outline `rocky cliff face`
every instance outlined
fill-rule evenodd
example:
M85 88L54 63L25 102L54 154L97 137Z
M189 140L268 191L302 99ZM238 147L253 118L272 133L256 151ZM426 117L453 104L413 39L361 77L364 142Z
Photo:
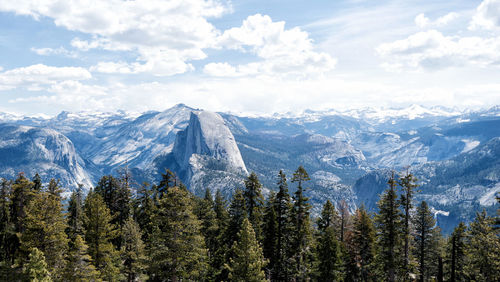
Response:
M190 116L189 123L185 130L178 132L173 148L172 152L164 158L158 158L158 169L162 170L161 167L173 169L179 176L184 183L193 191L198 194L203 192L202 190L209 187L213 190L223 189L226 193L235 188L234 184L241 186L243 177L247 175L248 173L233 135L220 115L218 114L206 111L193 111Z
M65 136L55 130L25 126L6 124L0 124L0 160L0 176L4 177L15 178L18 173L23 172L29 177L33 176L35 173L39 173L44 182L48 182L52 177L60 180L60 184L64 187L73 188L77 187L78 183L83 184L86 189L92 187L92 182L94 178L91 174L92 168L87 166L83 159L78 155L72 142Z

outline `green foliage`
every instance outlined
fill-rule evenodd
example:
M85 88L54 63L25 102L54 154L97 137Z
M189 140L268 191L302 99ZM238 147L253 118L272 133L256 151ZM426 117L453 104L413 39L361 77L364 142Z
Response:
M262 231L264 208L264 199L262 193L262 185L259 180L256 174L252 172L245 181L245 186L244 195L248 218L254 229L256 236L259 241L262 241Z
M466 271L469 279L473 281L494 281L498 279L500 271L500 238L498 232L493 228L494 218L487 216L485 211L477 213L474 221L470 224L468 233L469 239L468 243Z
M281 169L278 176L278 183L279 190L276 196L275 205L277 225L276 244L276 256L272 272L276 280L281 281L289 281L294 273L294 268L292 256L293 251L292 246L293 219L292 214L292 205L289 193L288 192L288 186L286 176L284 172Z
M273 271L277 258L278 242L277 238L278 232L278 224L276 210L276 196L274 192L271 192L267 201L265 211L264 217L263 240L263 252L264 256L269 262L266 269L268 276L274 277L275 275Z
M416 186L414 177L410 174L396 181L393 176L389 182L390 186L381 196L374 222L362 205L352 217L345 201L340 201L338 211L329 200L325 203L315 230L311 222L310 205L304 193L309 176L302 166L295 171L292 181L298 186L291 200L287 180L282 170L278 175L278 191L270 193L267 201L263 201L261 187L256 175L252 173L246 181L245 190L235 190L229 208L220 191L216 191L214 200L208 188L203 199L193 196L185 186L177 187L172 173L165 179L160 193L156 186L143 185L132 200L130 195L128 174L118 180L110 176L102 177L95 191L90 191L84 202L81 187L73 192L68 202L68 211L65 215L62 208L61 189L55 179L44 188L36 175L31 182L22 174L13 182L4 179L0 180L0 281L38 281L303 281L402 281L410 279L410 273L416 273L421 281L495 281L500 271L500 241L497 217L488 217L485 212L478 214L468 229L465 224L459 224L445 244L428 205L423 201L414 212L412 201ZM396 183L402 187L402 196L398 199Z
M68 244L68 240L65 231L67 227L66 220L63 214L63 209L60 196L56 191L58 191L56 182L51 182L54 186L53 193L41 191L35 191L31 197L31 199L25 209L26 216L24 221L25 231L21 237L21 241L22 249L27 251L31 249L36 248L44 253L47 264L54 279L58 279L62 274L65 264L64 259Z
M311 271L312 255L311 248L312 238L310 212L311 206L308 202L308 198L304 196L304 192L306 189L302 186L303 182L311 180L310 179L307 172L301 165L294 173L291 181L297 183L297 190L294 194L294 203L292 211L293 221L292 220L293 227L292 242L291 246L294 253L293 257L295 261L295 279L298 281L305 281Z
M402 266L401 267L402 277L407 277L411 271L411 246L410 242L411 236L411 227L412 217L411 212L413 208L413 203L412 203L414 195L417 192L416 189L419 186L416 184L417 180L411 173L407 172L405 176L401 177L398 182L398 183L402 189L402 193L400 197L400 204L403 210L403 217L402 234L404 243L403 256Z
M77 235L84 236L83 217L83 202L82 185L78 185L80 186L75 190L77 191L73 191L69 200L67 209L68 213L67 215L68 227L66 230L67 236L68 234L69 239L73 241Z
M39 282L50 282L52 281L45 258L43 252L36 248L32 248L29 254L29 259L25 267L25 273L29 278L30 281Z
M214 210L214 202L210 190L206 189L205 198L197 198L196 201L195 213L197 217L201 222L201 226L200 230L205 240L205 245L207 249L208 260L209 262L209 267L207 275L207 280L213 280L217 274L219 270L220 266L215 262L219 246L222 242L219 241L219 233L220 229L218 225L217 216Z
M332 203L328 199L323 208L321 213L321 217L317 220L318 231L323 232L329 227L333 227L336 231L336 235L339 231L340 232L338 229L338 222L340 222L339 216L335 208Z
M123 263L123 268L122 272L126 278L127 281L131 281L144 280L144 274L146 269L146 265L147 259L145 255L145 249L144 244L141 238L142 237L140 228L138 224L130 217L123 225L122 233L121 256Z
M229 279L232 281L246 281L251 282L266 281L264 270L263 270L267 262L263 257L262 250L255 236L255 233L248 219L244 218L241 229L238 233L237 239L232 246L232 255L227 266L229 273Z
M449 281L465 281L466 279L464 267L466 263L466 247L467 233L466 235L467 227L462 221L454 230L450 237L448 238L447 247L447 257L445 261L446 265L446 275Z
M108 208L99 193L90 191L85 200L84 209L84 216L85 240L89 247L88 251L93 260L95 268L100 272L102 280L114 281L118 279L119 273L119 254L111 242L111 240L116 238L117 234L116 228L111 222L113 218Z
M356 212L354 217L353 232L353 238L352 242L355 255L354 258L357 268L357 272L359 273L359 278L363 281L375 281L374 264L376 252L375 239L376 241L376 231L372 220L363 206L361 206Z
M93 265L91 257L88 253L88 247L83 239L80 235L76 235L67 256L67 262L63 277L64 281L73 281L77 282L92 281L99 281L99 273Z
M154 226L151 242L151 259L150 272L154 274L150 279L157 280L198 280L202 279L206 271L208 262L204 239L200 231L201 224L194 214L193 209L194 204L191 196L186 190L176 187L171 187L166 195L159 200L158 210L153 218Z
M342 267L341 246L337 239L337 235L333 226L329 226L322 231L320 233L316 250L316 255L319 262L317 266L318 281L342 281Z
M385 191L377 204L378 206L379 212L375 218L377 237L378 252L377 259L381 276L383 280L392 281L396 281L396 272L399 267L401 255L400 250L402 233L401 230L402 223L401 221L402 217L397 199L396 186L396 182L393 175L389 182L390 188Z
M437 230L436 230L434 217L425 201L422 201L420 205L417 208L414 220L415 230L415 234L414 238L415 244L415 251L418 264L418 273L420 281L428 281L432 275L437 273L436 269L430 267L437 265L438 260L437 245L439 239Z

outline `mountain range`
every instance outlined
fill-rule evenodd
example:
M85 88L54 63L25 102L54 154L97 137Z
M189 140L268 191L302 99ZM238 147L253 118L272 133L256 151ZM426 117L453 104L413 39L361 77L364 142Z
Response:
M63 112L54 117L37 116L33 117L0 113L0 177L13 178L21 171L30 177L38 172L45 183L54 176L68 192L81 184L87 189L92 188L103 174L116 174L119 169L127 167L138 185L143 182L156 183L167 168L175 172L180 179L195 194L202 195L205 189L221 190L228 198L235 188L241 188L249 172L257 173L267 192L276 189L278 170L284 170L289 179L298 165L304 165L310 176L307 192L316 214L326 199L338 202L345 199L352 211L362 203L371 211L375 210L379 194L385 189L392 170L401 173L409 170L419 178L419 191L415 200L426 200L432 208L443 231L447 232L459 221L470 221L476 211L486 209L492 213L496 208L495 193L500 192L500 106L478 111L464 111L439 107L427 108L416 105L401 109L367 109L339 111L309 111L261 116L246 116L229 113L214 113L180 104L161 112L150 112L135 114L120 111L112 113L90 112ZM294 191L294 185L290 183L290 191Z

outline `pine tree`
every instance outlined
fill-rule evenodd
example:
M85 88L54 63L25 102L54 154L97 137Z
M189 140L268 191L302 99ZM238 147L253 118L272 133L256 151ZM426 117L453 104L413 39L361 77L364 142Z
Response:
M278 176L278 183L279 190L276 196L276 218L278 226L277 227L276 242L277 240L276 260L273 267L274 279L278 281L288 281L291 279L293 271L292 259L291 259L293 250L291 245L292 241L291 240L293 224L292 217L292 205L289 193L288 192L288 186L286 176L284 172L281 169Z
M229 244L232 245L237 238L237 234L241 228L241 225L244 219L248 217L245 199L243 192L237 188L233 195L231 203L229 207L229 214L230 218L229 225L227 231L227 236Z
M470 224L468 233L469 239L467 251L467 259L466 272L468 272L469 278L472 281L498 281L498 275L500 272L500 239L497 231L495 231L493 227L494 223L494 218L488 216L484 210L480 213L477 213L474 221Z
M418 260L418 266L419 282L428 281L432 273L430 270L432 264L437 264L436 247L437 234L435 227L436 222L426 202L423 200L417 208L415 218L414 217L415 232L416 256Z
M217 233L217 237L216 241L218 242L215 246L214 254L211 262L212 268L216 271L215 278L216 281L227 281L228 277L228 272L224 265L227 260L227 256L231 245L230 239L227 235L229 226L229 214L226 208L226 202L221 193L220 190L217 190L215 195L214 206L214 211L216 215L216 220L218 229L216 233Z
M9 263L14 257L13 248L16 247L12 245L12 241L16 242L17 238L11 218L10 212L11 206L10 196L11 192L11 182L3 178L0 181L0 262Z
M155 204L155 200L153 195L154 191L150 190L147 183L143 183L143 184L138 193L138 197L134 202L134 217L139 225L141 229L143 234L142 238L146 245L146 246L150 245L150 238L153 231L153 219L157 209L157 205Z
M113 218L112 223L116 225L117 227L121 227L124 223L130 216L130 193L128 185L129 181L127 176L126 180L124 179L117 179L110 175L106 176L103 176L98 183L94 191L95 192L100 194L103 200L110 211Z
M15 231L20 234L24 233L25 229L25 221L26 213L25 209L31 199L33 195L32 186L33 188L33 183L26 178L21 172L18 177L14 182L12 186L12 191L10 211L12 221L15 227Z
M229 270L229 279L232 281L243 281L254 282L266 281L265 274L263 269L267 263L263 256L261 247L256 239L252 226L247 218L244 218L241 229L238 233L237 239L234 243L232 249L232 256L227 267Z
M391 282L396 281L396 270L398 269L399 263L398 259L400 255L398 252L400 250L401 230L401 215L398 204L396 190L396 182L393 174L388 183L391 186L382 195L378 203L377 203L379 211L375 219L377 236L377 244L379 249L378 258L378 262L381 268L381 278Z
M165 173L161 173L162 179L157 187L158 193L159 193L159 197L163 197L167 193L169 188L178 186L177 179L176 175L169 169L165 169Z
M67 258L67 262L63 278L65 282L66 281L84 282L85 281L98 281L99 273L96 269L92 264L92 260L88 252L88 247L85 242L81 236L77 234L74 239L71 247L68 254Z
M73 191L70 197L68 204L68 213L67 217L68 223L68 227L66 231L68 238L73 242L77 235L84 236L83 219L83 202L82 185L79 185L75 192Z
M400 203L402 207L404 212L403 217L403 231L404 249L403 254L404 258L402 264L402 277L408 277L411 270L410 267L410 250L410 245L411 227L410 225L412 221L411 213L410 213L413 208L413 203L412 203L414 195L418 186L416 183L417 179L411 173L407 172L405 176L400 178L398 182L402 189L402 193L400 197Z
M25 273L29 278L30 281L39 282L48 282L52 281L45 259L43 252L36 248L32 248L29 254L29 260L25 267Z
M42 188L42 183L41 178L38 173L36 173L32 180L33 184L33 188L31 188L35 191L40 191Z
M318 231L323 232L329 227L333 227L335 231L336 234L340 234L340 230L337 229L340 218L335 208L332 203L328 199L323 208L321 213L321 217L317 220Z
M139 225L130 217L124 224L123 228L122 233L121 255L124 267L122 272L125 276L127 281L131 282L136 281L143 276L146 269L146 259L144 246Z
M204 239L200 232L201 224L194 214L193 209L194 204L191 196L187 190L176 187L171 187L166 195L159 199L159 203L158 210L154 218L154 228L151 243L153 247L151 249L151 273L153 273L152 280L168 280L172 281L185 280L201 280L206 272L207 264L207 251L205 247Z
M262 241L262 227L263 223L264 203L264 199L262 193L262 185L259 180L257 175L253 171L245 181L245 188L244 195L248 218L253 227L257 237L258 241Z
M274 268L277 258L277 244L278 226L276 210L276 194L273 192L271 192L267 201L266 202L264 217L263 240L263 252L264 256L268 261L266 269L266 273L267 277L274 277L275 275L273 272Z
M312 237L310 217L310 211L311 207L308 202L308 198L304 196L304 191L306 190L303 186L303 182L310 180L310 179L305 169L300 165L293 175L292 182L297 182L297 190L294 194L293 217L294 217L293 226L293 238L292 249L293 247L296 269L295 267L297 281L305 281L311 269L311 245Z
M89 248L88 251L93 261L96 268L100 273L103 280L113 281L118 279L119 271L118 263L119 261L119 256L117 251L111 242L118 235L115 226L111 223L112 219L110 211L107 207L100 194L96 192L90 191L85 199L84 210L84 218L85 240Z
M356 212L354 219L353 229L353 243L355 252L355 256L354 256L356 264L359 270L360 278L363 281L375 281L374 269L373 268L376 252L375 240L376 238L375 228L373 224L372 220L363 206L361 206Z
M333 226L327 226L324 230L320 232L318 242L316 249L317 256L318 262L317 270L318 276L318 281L342 281L342 257L341 246L337 239L337 235Z
M448 256L446 262L448 268L447 275L449 281L465 281L466 277L464 271L466 255L465 251L466 249L467 229L466 225L461 221L458 226L457 225L448 240L447 247L447 252Z
M47 264L53 278L57 280L61 277L65 264L64 258L68 247L68 240L65 231L67 227L66 219L64 217L60 194L61 190L55 180L51 180L49 187L51 187L50 192L38 191L34 192L29 203L25 209L25 230L22 234L21 239L22 248L25 250L36 248L44 253Z
M217 249L222 242L220 242L218 237L219 227L217 223L217 216L214 210L214 203L210 189L206 189L205 198L196 198L197 203L195 209L195 213L197 217L201 222L201 228L200 230L205 240L205 245L207 249L208 260L210 266L208 270L207 276L207 280L213 280L218 271L220 266L214 264L214 260L216 255Z

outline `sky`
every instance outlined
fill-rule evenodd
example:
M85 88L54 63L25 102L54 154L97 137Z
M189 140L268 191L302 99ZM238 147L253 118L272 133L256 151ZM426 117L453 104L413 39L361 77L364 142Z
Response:
M164 110L178 103L209 110L248 114L267 114L277 112L375 107L404 107L412 104L479 109L500 104L500 0L418 0L413 1L325 0L166 0L2 0L0 6L0 112L54 115L62 111L135 111Z

